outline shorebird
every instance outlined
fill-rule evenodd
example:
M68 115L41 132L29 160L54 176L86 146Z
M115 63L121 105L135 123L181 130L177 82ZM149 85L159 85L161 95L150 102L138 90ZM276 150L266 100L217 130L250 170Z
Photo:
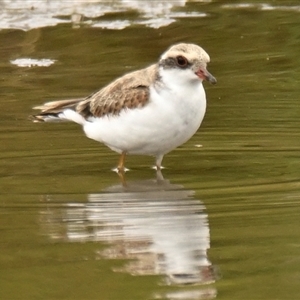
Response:
M82 126L87 137L102 143L121 155L117 168L118 172L124 172L125 168L124 163L126 154L148 155L154 156L156 169L160 170L164 155L189 140L196 132L200 126L206 112L206 95L202 84L203 79L215 85L216 79L207 70L207 65L211 59L204 49L194 44L181 43L172 46L163 53L157 63L143 69L129 73L115 80L103 88L85 98L77 99L53 101L33 108L40 110L39 114L33 116L33 122L72 121Z

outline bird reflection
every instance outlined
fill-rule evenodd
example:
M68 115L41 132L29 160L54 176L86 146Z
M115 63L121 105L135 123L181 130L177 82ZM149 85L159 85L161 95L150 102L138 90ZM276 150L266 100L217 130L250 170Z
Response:
M53 239L71 242L80 242L89 241L109 243L110 247L96 253L96 259L129 259L130 261L121 268L115 269L115 271L127 272L134 275L164 275L165 283L175 285L198 284L205 284L214 282L216 278L214 268L208 257L207 252L210 247L210 237L208 219L203 203L199 200L194 198L194 191L184 189L181 185L173 184L163 178L162 174L158 171L156 179L127 182L111 186L101 192L88 194L86 202L82 203L69 201L58 210L47 209L43 212L42 223L49 236Z

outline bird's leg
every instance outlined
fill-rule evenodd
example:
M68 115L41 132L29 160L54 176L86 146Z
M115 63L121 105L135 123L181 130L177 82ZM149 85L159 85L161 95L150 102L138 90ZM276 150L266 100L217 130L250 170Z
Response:
M161 170L162 169L156 171L156 181L158 184L166 182L165 181L165 180L161 171Z
M159 171L163 168L161 164L163 159L163 156L165 155L160 155L156 156L156 158L155 167L153 167L157 170L155 171Z
M125 175L126 169L124 165L125 161L126 153L125 151L121 153L121 154L117 168L117 172L121 180L121 182L124 188L125 187L127 186L125 178Z
M124 150L121 155L119 161L117 168L117 169L119 173L124 173L125 171L125 167L124 165L125 161L126 153Z
M118 173L117 173L121 181L121 183L123 187L127 187L125 176L125 172L123 171L118 171Z

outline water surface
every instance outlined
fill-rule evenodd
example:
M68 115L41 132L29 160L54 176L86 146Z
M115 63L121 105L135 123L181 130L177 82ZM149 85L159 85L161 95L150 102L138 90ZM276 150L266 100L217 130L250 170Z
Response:
M1 69L0 134L0 235L0 299L277 299L298 299L300 294L299 223L300 170L299 95L299 24L300 8L297 2L268 1L264 2L178 1L166 6L148 7L144 1L133 1L129 7L123 0L100 3L60 6L50 5L31 8L29 1L22 1L19 8L10 6L13 2L4 2L0 36ZM126 174L126 187L111 169L117 165L118 156L104 146L86 138L77 124L33 124L28 119L32 107L44 101L85 96L125 73L152 64L166 48L179 41L198 43L211 55L210 72L219 79L216 86L205 85L208 101L207 113L201 128L191 140L165 157L163 174L157 174L151 169L153 158L128 156L127 167L132 170ZM27 58L40 62L43 58L54 62L48 66L22 67L12 61Z

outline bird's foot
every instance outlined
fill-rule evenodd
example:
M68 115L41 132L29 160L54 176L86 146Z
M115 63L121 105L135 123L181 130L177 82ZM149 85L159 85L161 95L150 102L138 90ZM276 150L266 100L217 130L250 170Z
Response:
M120 173L125 173L131 170L124 167L122 168L117 167L111 170L119 174Z
M162 169L166 169L164 168L166 167L160 166L154 165L156 166L152 166L151 168L157 171L161 171Z
M125 168L121 168L117 167L117 168L112 169L112 171L116 172L118 175L120 179L123 186L123 187L127 187L125 176L125 173L130 170L124 167Z

